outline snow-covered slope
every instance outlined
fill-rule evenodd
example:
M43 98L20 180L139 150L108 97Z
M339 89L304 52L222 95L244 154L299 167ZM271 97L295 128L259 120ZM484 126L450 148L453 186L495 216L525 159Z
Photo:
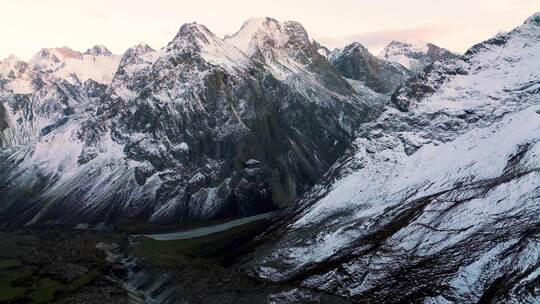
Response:
M78 52L66 47L58 48L44 48L30 59L29 63L29 67L35 71L50 74L54 77L58 78L67 79L71 76L75 75L81 82L91 79L97 82L105 84L109 83L116 72L120 57L113 54L102 45L97 45L83 53Z
M33 91L32 78L31 74L28 71L28 64L17 57L12 55L0 61L0 79L3 83L3 88L12 92L21 93L29 93Z
M389 107L375 122L363 125L353 146L318 184L300 200L294 213L284 226L269 234L268 242L256 251L249 269L255 276L272 281L298 282L302 285L349 297L359 302L408 303L533 303L539 302L538 291L540 187L540 104L540 12L529 18L521 27L472 47L462 59L454 63L436 64L394 94L395 107Z
M59 123L65 122L68 117L83 110L92 103L99 99L117 71L119 56L114 55L100 44L89 49L83 54L66 47L58 48L44 48L34 55L28 63L24 62L13 56L0 61L0 93L6 121L10 121L10 127L3 130L0 139L0 147L10 147L23 145L34 141L44 132Z
M69 80L57 79L52 82L46 82L34 74L29 74L32 75L31 85L28 92L21 92L21 87L16 90L12 90L14 81L7 83L4 88L0 87L1 103L5 111L5 119L11 122L10 127L2 131L0 138L0 148L23 146L32 142L47 132L57 124L62 124L71 116L85 110L98 100L106 89L104 85L91 80L81 83L76 79Z
M12 55L1 61L0 62L0 75L4 76L7 78L15 78L20 76L26 71L27 65L26 63L17 57L13 55Z
M53 74L57 77L66 79L72 75L76 75L81 82L91 79L102 84L108 84L112 79L117 69L120 57L112 55L91 55L83 54L81 58L68 58L63 62L63 66L57 69Z
M63 61L69 58L82 59L82 54L67 47L60 47L58 48L43 48L30 59L28 63L31 68L37 70L55 70L61 65Z
M342 50L336 50L332 53L315 41L311 41L307 32L298 22L291 21L281 22L269 17L248 19L240 30L226 39L253 59L266 65L275 77L282 80L305 96L324 105L329 96L339 94L359 104L367 103L374 107L384 104L388 98L379 93L389 94L412 74L400 65L380 60L373 56L364 48L357 44L351 45Z
M244 67L250 64L251 60L247 56L232 45L226 42L211 32L203 25L195 23L183 25L177 35L166 48L165 52L169 53L169 56L175 56L180 55L174 52L179 51L184 54L201 56L202 59L211 64L224 67L231 70L237 67Z
M317 101L314 95L332 95L338 97L335 93L340 95L349 96L355 93L349 84L341 77L337 71L319 51L320 47L316 44L312 43L306 30L300 23L293 21L280 22L272 18L253 18L246 21L238 32L231 36L227 36L225 40L231 43L254 60L265 64L274 77L284 81L309 98ZM322 99L319 103L324 104Z
M393 41L383 49L379 55L379 58L392 62L398 63L405 67L416 74L420 73L425 67L432 63L437 61L444 62L455 59L459 56L443 48L437 46L431 43L427 43L422 41L409 41L405 42L399 41Z

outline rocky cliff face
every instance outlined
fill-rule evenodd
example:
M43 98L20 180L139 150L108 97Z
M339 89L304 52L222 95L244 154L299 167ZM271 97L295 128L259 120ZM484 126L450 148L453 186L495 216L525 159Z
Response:
M363 125L354 145L332 168L322 181L303 196L294 209L293 215L268 236L267 241L253 255L247 270L258 278L278 282L294 282L299 285L341 295L357 302L414 303L538 303L539 212L540 176L539 152L540 110L539 87L540 15L536 13L519 28L472 47L462 59L451 64L435 64L395 94L394 103L374 122Z
M134 46L122 56L114 77L107 87L101 88L97 82L74 85L65 98L55 97L53 102L60 103L54 110L48 111L50 124L39 124L32 141L1 152L0 194L7 198L0 210L7 225L36 224L72 224L80 222L113 221L127 217L158 222L185 222L258 213L286 206L313 185L348 146L358 125L376 114L312 45L305 30L296 22L265 21L266 26L276 31L248 37L250 49L241 50L227 40L220 39L200 24L185 24L174 38L159 54L145 45ZM85 56L104 56L102 48L96 47ZM27 96L29 106L36 107L34 93ZM58 119L51 119L52 113L58 113ZM54 103L42 102L49 107Z
M359 81L372 90L377 93L390 94L398 87L414 75L407 69L401 65L380 59L374 56L364 47L358 43L352 43L341 49L334 50L329 56L329 61L334 65L341 75L349 79Z
M312 43L316 49L318 53L326 58L330 55L331 52L326 46L322 45L317 41L313 40Z

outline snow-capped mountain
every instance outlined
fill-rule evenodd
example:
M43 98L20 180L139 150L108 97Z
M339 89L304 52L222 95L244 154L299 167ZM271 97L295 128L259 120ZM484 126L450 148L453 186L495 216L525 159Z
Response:
M239 31L231 36L227 36L225 40L231 43L254 60L265 64L273 76L288 83L308 98L313 98L313 91L323 95L332 95L335 91L341 95L350 96L356 94L348 82L344 80L324 56L319 53L320 47L312 43L306 30L302 25L294 21L280 22L272 18L265 18L252 18L245 22Z
M391 106L375 121L363 125L351 149L333 166L320 183L307 192L297 204L293 213L282 225L269 234L266 243L255 252L247 269L256 277L277 282L296 282L303 286L341 295L357 302L394 303L538 303L538 289L540 186L540 57L540 12L515 29L474 46L458 61L447 63L436 63L396 92Z
M157 223L184 223L250 215L288 207L282 219L240 251L248 252L235 267L256 278L292 288L290 293L268 298L292 302L310 288L335 298L362 303L538 303L540 181L540 13L536 13L514 30L473 46L461 57L430 44L391 43L377 59L357 42L332 52L312 40L300 23L266 18L249 19L236 34L221 39L200 23L184 24L173 39L158 52L142 42L117 57L100 44L82 53L65 47L43 49L27 63L12 56L0 62L0 228L48 225L71 227L81 223L116 222L126 218Z
M67 47L55 48L46 48L42 49L31 58L28 63L21 60L15 56L10 56L0 62L0 77L4 83L3 88L15 94L31 94L40 89L40 87L46 83L53 83L57 80L66 80L73 84L78 82L83 83L88 80L92 80L102 84L109 84L117 70L120 57L113 54L102 45L97 45L82 53L75 51Z
M28 64L23 61L14 55L11 55L5 59L0 61L0 75L8 79L14 79L21 76L26 71Z
M37 70L54 70L58 68L62 63L64 61L69 58L82 59L82 54L67 47L60 47L58 48L44 48L34 55L29 61L29 65L32 69Z
M83 54L83 55L102 56L113 56L113 53L108 50L104 45L100 44L94 46L93 47L86 50Z
M65 122L67 117L81 111L93 101L99 99L116 71L119 58L108 51L104 46L98 45L82 53L78 52L66 47L58 48L43 48L26 63L13 56L11 56L0 62L0 92L5 114L11 114L4 119L10 122L10 128L3 130L0 140L0 147L12 147L29 143L40 137L44 130L58 123Z
M113 54L102 45L97 45L82 53L78 52L66 47L43 49L31 58L29 62L29 67L35 71L46 74L50 77L66 79L73 76L77 77L79 81L83 82L89 79L105 84L109 83L112 79L117 69L120 57Z
M330 63L334 65L341 75L349 79L357 81L377 93L388 94L393 93L396 88L413 76L409 70L398 64L379 59L371 54L367 49L359 43L353 43L346 46L342 49L337 49L331 52L328 56Z
M265 26L281 28L277 33L270 33L280 44L271 43L264 35L249 36L253 41L246 44L257 51L242 50L196 23L183 25L172 41L158 53L143 44L131 48L122 57L112 82L103 90L95 85L79 94L66 94L66 96L87 96L89 92L97 92L98 99L68 98L49 113L63 113L44 126L32 124L39 135L24 144L13 143L1 153L0 194L7 199L0 208L4 224L75 224L80 222L113 221L126 217L159 222L183 222L259 213L288 205L317 181L348 146L358 125L376 114L312 45L304 29L297 23L280 24L270 21ZM7 102L8 121L13 121L17 111ZM12 134L13 128L6 128L3 133ZM60 54L52 53L60 61Z
M33 92L32 78L28 70L28 64L17 57L12 55L7 58L1 61L0 62L0 81L5 89L13 92L22 93Z
M431 43L427 43L422 41L413 41L411 42L393 41L383 49L379 55L379 58L392 62L399 63L411 71L416 74L420 73L425 67L434 62L445 62L456 59L459 55Z
M0 87L0 95L5 116L4 120L9 122L10 128L3 130L0 136L0 148L17 147L31 143L46 133L53 127L66 122L69 117L84 110L99 99L107 87L90 79L82 83L76 79L66 80L61 78L51 82L45 81L32 73L31 79L26 92L22 92L21 87L16 87L17 91L13 90L14 84L21 80L20 77Z

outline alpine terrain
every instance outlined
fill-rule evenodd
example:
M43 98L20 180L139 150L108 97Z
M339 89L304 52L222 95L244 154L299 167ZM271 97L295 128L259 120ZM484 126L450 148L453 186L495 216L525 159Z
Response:
M495 303L540 303L540 13L536 13L515 29L474 45L463 56L430 43L392 41L377 57L357 41L332 51L314 40L300 23L264 17L247 19L238 31L221 38L200 23L185 23L165 46L157 50L142 42L117 55L100 44L80 53L67 47L43 48L27 62L13 56L0 61L0 303Z
M457 61L430 65L417 77L410 80L393 94L392 101L377 120L362 125L352 146L317 184L296 203L291 215L267 237L267 241L254 253L249 269L254 276L274 282L294 282L302 286L340 295L361 303L533 303L539 302L539 259L540 165L539 161L540 101L540 12L527 19L523 25L472 47Z

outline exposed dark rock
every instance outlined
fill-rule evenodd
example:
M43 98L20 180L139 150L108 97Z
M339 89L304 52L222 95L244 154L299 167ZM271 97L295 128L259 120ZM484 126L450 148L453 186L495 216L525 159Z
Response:
M402 66L398 64L379 59L371 54L365 47L358 43L352 43L341 49L333 51L329 56L329 60L344 77L360 81L375 92L387 94L391 93L399 86L412 76L411 72Z

